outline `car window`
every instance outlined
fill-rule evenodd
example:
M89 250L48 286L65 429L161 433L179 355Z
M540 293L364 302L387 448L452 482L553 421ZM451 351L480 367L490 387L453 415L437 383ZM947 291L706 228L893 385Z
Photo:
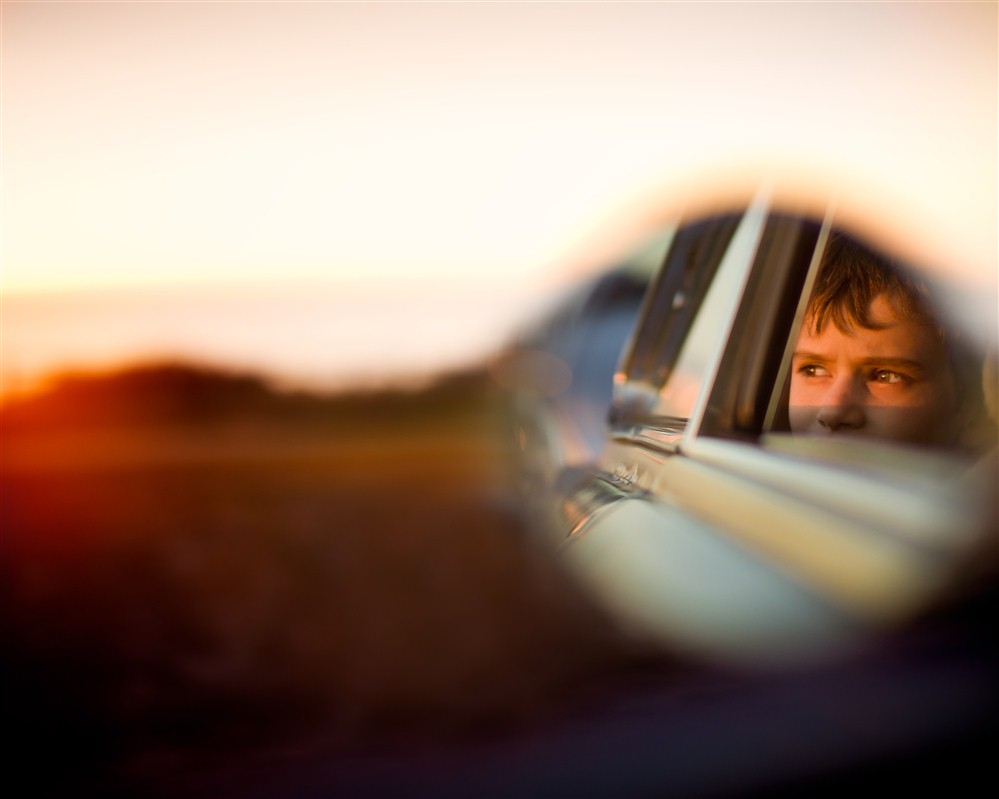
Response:
M812 439L858 440L975 457L995 444L995 420L987 413L985 374L989 358L969 342L941 308L940 292L912 267L834 227L818 243L801 290L794 319L784 343L780 366L774 379L762 432L791 434Z
M670 450L701 435L757 442L763 434L792 433L791 407L800 419L795 434L813 436L829 432L813 419L811 427L802 424L802 391L792 407L790 392L796 379L800 389L802 368L826 372L826 366L795 365L797 339L806 326L809 303L825 253L846 235L835 227L831 215L824 220L751 206L745 213L726 215L679 226L659 274L648 292L631 345L624 354L616 379L611 419L612 431L619 436L639 436ZM835 433L877 438L888 434L890 440L934 446L948 437L923 435L926 428L946 425L951 416L979 417L963 438L988 439L988 419L982 425L981 355L961 353L953 384L971 401L941 403L920 417L911 410L925 399L903 399L869 411L864 429L836 429ZM884 396L914 382L930 384L936 365L917 376L895 362L915 357L903 352L892 362L867 366L866 388ZM931 310L899 340L906 342L931 327L944 329ZM846 339L882 336L877 319L868 328L859 324ZM949 359L962 349L962 340L943 332ZM913 417L904 436L890 429L905 413ZM924 286L920 301L932 307L933 292ZM900 275L909 268L899 263Z
M769 213L761 204L742 214L727 214L682 225L646 298L630 348L625 353L617 376L610 422L620 433L638 429L667 445L702 433L747 438L762 433L788 334L798 306L799 293L815 251L820 225L813 220L786 214Z
M672 238L663 263L648 289L631 341L623 355L615 380L612 416L622 421L647 421L658 399L659 392L670 373L719 266L740 221L740 215L729 214L682 225Z
M698 400L713 380L715 370L730 331L733 314L741 297L747 274L758 246L766 220L765 209L760 208L752 210L743 217L731 240L706 292L665 382L660 389L652 410L653 416L689 423L698 411ZM674 297L674 306L683 300L683 293L677 293Z
M808 216L788 213L770 213L740 304L732 322L723 357L697 432L705 435L754 441L763 432L788 429L786 388L793 350L794 332L800 327L816 267L831 229L832 218L817 220Z

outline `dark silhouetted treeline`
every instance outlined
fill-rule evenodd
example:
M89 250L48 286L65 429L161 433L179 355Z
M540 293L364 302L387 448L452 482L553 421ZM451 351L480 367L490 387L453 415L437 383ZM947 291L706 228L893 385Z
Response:
M205 424L251 418L279 424L302 424L392 420L401 423L447 412L461 413L468 405L469 396L481 397L494 389L484 371L470 370L437 376L428 386L417 389L346 389L338 392L280 391L259 375L178 362L139 364L108 372L69 372L53 376L43 390L28 395L8 397L0 409L0 423L4 433L13 434L32 428L68 428L86 426L169 424Z

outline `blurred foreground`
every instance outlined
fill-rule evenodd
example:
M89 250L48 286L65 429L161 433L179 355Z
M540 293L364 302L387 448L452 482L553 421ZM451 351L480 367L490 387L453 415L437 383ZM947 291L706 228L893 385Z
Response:
M248 788L265 749L297 747L306 737L328 756L364 748L475 738L536 720L587 678L630 658L626 647L522 536L506 491L508 467L500 410L484 376L459 376L419 394L371 394L330 398L276 394L254 379L165 365L101 377L65 378L44 396L7 404L2 413L3 632L7 727L18 731L16 765L44 751L46 767L20 776L37 790L160 792L181 795ZM209 775L232 766L227 789Z
M485 375L459 375L422 392L328 397L274 393L256 379L169 366L64 380L43 396L10 402L0 411L4 714L10 732L5 783L27 795L208 797L443 796L650 796L838 795L861 787L968 787L990 771L998 700L995 587L859 654L783 673L749 674L723 666L680 662L623 637L523 534L512 493L505 411Z

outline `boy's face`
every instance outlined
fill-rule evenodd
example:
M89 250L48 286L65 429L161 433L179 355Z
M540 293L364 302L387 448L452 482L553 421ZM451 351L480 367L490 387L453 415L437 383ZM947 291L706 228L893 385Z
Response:
M817 336L811 329L810 319L802 328L794 349L789 406L791 431L815 435L852 434L912 443L938 445L954 443L958 421L958 407L955 383L943 343L928 328L912 320L899 318L882 295L871 302L871 319L886 326L880 330L857 326L845 333L829 322Z

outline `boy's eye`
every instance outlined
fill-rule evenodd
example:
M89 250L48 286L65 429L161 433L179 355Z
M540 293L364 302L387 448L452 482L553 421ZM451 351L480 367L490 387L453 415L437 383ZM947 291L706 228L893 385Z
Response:
M878 383L887 384L893 384L909 382L909 378L902 374L891 370L883 369L877 370L873 373L873 381Z
M798 368L799 373L807 377L817 377L826 376L830 373L823 367L816 364L806 364Z

